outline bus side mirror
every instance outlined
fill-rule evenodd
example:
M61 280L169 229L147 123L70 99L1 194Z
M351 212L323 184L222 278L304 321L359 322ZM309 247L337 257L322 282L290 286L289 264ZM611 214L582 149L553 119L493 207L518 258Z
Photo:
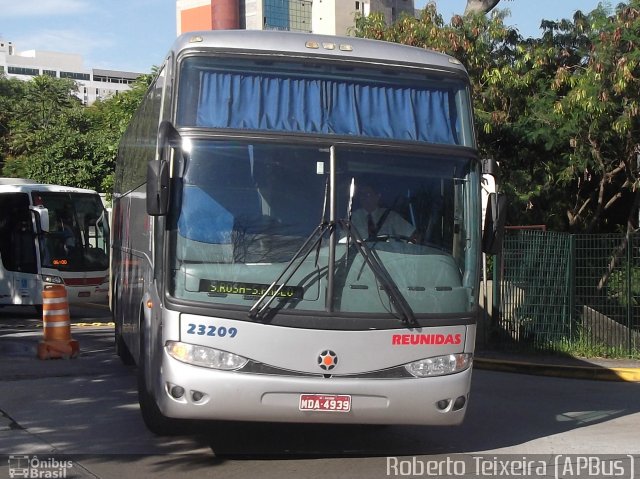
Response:
M158 132L159 159L149 161L147 168L147 176L146 197L147 213L152 216L162 216L168 214L169 204L169 193L170 177L169 173L171 153L172 148L181 149L182 138L170 121L162 121L159 127Z
M147 166L147 184L146 199L147 213L151 216L162 216L167 214L169 201L169 164L163 160L151 160Z
M50 232L50 219L48 209L43 206L39 205L40 206L35 206L30 208L31 210L36 216L39 220L36 224L39 224L40 232Z
M488 199L488 203L485 216L482 243L482 251L493 256L501 251L504 234L504 228L506 220L507 199L505 194L500 193L490 193Z

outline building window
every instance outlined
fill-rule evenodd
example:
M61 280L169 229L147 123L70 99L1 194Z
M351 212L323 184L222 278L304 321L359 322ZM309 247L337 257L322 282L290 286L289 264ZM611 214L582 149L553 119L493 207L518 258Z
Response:
M265 14L264 21L264 26L265 30L290 30L289 17L289 0L264 0L264 10Z
M7 71L9 75L10 74L23 75L37 76L40 74L39 69L28 68L22 67L17 67L9 66Z
M311 20L312 1L308 0L296 0L291 3L289 12L290 16L290 30L311 33L312 29L312 18Z
M85 73L69 72L60 71L60 78L68 78L76 80L90 80L90 75Z
M134 83L135 79L126 78L122 77L113 77L101 75L94 75L93 80L97 82L116 83L128 85Z
M54 78L57 77L57 72L54 70L43 70L42 74L47 76L54 77Z

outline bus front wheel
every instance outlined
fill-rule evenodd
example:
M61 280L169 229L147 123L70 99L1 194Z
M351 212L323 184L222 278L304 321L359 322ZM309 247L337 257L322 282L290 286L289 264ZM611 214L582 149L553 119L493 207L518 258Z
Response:
M153 433L159 436L166 436L178 433L178 422L174 419L164 416L160 410L153 395L149 390L146 379L146 370L149 364L148 355L149 353L145 345L144 336L141 332L140 337L140 357L138 362L137 379L138 399L142 416L146 427Z

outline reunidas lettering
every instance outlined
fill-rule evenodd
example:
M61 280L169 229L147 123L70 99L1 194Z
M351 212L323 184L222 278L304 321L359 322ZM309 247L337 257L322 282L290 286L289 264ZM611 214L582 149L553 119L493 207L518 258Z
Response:
M462 335L458 333L456 334L396 334L392 336L392 345L398 345L402 346L413 345L458 345L462 343Z

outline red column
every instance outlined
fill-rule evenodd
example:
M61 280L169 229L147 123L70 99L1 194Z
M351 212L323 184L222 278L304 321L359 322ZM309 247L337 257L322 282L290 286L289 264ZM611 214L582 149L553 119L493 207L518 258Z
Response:
M215 30L236 29L240 29L239 8L239 0L212 0L211 4L212 8L212 29Z

